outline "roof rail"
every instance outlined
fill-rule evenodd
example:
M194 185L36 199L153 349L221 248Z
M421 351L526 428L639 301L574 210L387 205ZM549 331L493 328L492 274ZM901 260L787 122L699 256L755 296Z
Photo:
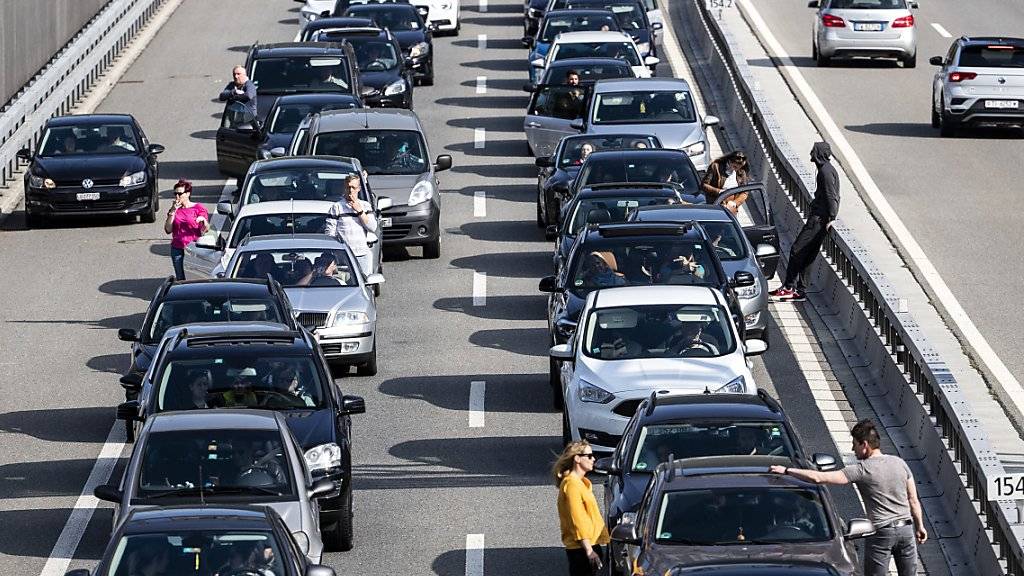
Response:
M645 416L651 416L656 406L657 402L657 391L652 391L649 398L645 413Z
M171 285L176 281L176 277L173 275L169 275L164 281L161 285L156 295L156 299L160 299L164 297L167 293Z
M609 183L598 183L585 185L583 189L598 190L626 188L648 188L653 189L674 188L673 183L667 182L611 182Z
M662 222L658 223L642 222L631 222L604 224L588 224L588 231L595 231L604 237L615 237L645 235L652 235L673 236L685 234L698 224L694 221L686 222Z
M188 333L187 328L182 328L175 337L171 347L172 349L177 347L183 339L188 338Z
M669 481L673 480L676 474L676 468L675 464L676 460L674 456L674 453L670 453L666 462L668 468L666 478Z
M757 391L757 396L762 399L769 408L773 411L779 413L783 413L783 409L776 399L770 396L767 391L760 387Z

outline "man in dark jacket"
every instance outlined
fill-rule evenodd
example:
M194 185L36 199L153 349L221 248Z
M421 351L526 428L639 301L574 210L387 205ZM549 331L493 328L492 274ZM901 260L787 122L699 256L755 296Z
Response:
M228 83L224 90L219 94L219 100L227 102L238 102L247 107L254 117L257 116L256 100L257 96L257 90L255 85L248 79L246 69L242 66L235 66L232 71L233 77L233 81Z
M812 264L820 249L828 230L837 216L840 202L839 180L837 172L830 162L832 154L829 144L825 142L818 142L813 145L810 155L812 162L817 166L816 187L814 197L810 205L810 213L805 224L792 245L783 286L769 294L772 298L779 301L806 301L805 286L803 280L803 272Z

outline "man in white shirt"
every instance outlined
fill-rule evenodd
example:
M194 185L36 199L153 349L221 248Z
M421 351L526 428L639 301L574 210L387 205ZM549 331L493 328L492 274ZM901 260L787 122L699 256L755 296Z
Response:
M367 234L377 230L378 225L371 204L360 199L361 183L359 176L355 174L350 174L344 180L345 190L343 198L332 206L326 221L325 231L327 235L339 238L349 247L356 258L365 276L372 274L372 256L367 241Z

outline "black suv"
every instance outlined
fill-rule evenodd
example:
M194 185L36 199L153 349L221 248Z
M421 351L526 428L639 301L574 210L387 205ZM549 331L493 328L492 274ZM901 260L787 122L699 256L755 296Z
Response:
M396 2L352 5L344 12L344 17L360 17L373 19L380 28L387 28L400 44L402 55L406 60L406 68L411 69L414 79L424 85L434 85L434 61L432 39L435 26L427 23L416 7L410 4Z
M591 224L577 235L575 242L565 258L555 262L557 274L540 279L539 290L550 294L548 301L548 326L552 346L565 343L575 330L583 306L589 293L600 288L637 285L700 285L715 288L722 292L738 329L740 340L745 339L745 327L739 301L734 288L753 285L755 278L748 272L737 272L733 278L727 277L710 239L698 222L683 223L645 223ZM656 273L683 255L692 256L700 272L662 274ZM561 408L561 387L558 362L549 359L549 382L552 387L555 407ZM592 274L596 259L600 259L608 273L601 277Z
M346 42L352 46L356 56L361 81L363 85L361 96L366 105L372 107L395 107L413 109L413 73L404 56L398 41L389 30L371 27L334 30L327 29L317 32L312 38L319 42Z
M325 545L346 551L352 547L351 415L366 412L363 397L344 395L332 379L328 364L314 337L305 330L292 330L283 325L265 322L252 322L245 324L193 324L171 329L157 350L154 362L143 381L142 393L138 399L121 404L117 411L118 418L129 421L139 430L147 416L166 411L226 408L274 409L284 414L290 429L304 452L307 466L314 480L331 478L339 490L337 494L319 500Z
M257 88L258 120L264 120L278 97L285 94L330 92L351 94L359 98L362 89L355 54L351 46L341 43L290 43L255 44L250 48L245 66L250 79Z

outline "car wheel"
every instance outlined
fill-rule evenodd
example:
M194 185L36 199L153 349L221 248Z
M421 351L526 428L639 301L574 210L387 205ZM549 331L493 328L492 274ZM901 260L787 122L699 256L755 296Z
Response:
M145 223L154 223L156 219L156 213L159 207L159 196L154 193L151 197L148 209L141 215L141 221Z
M932 128L939 128L941 123L939 113L935 110L934 100L930 106L931 112L931 124Z
M373 342L373 348L369 360L363 364L357 366L357 375L362 376L372 376L376 375L378 371L377 360L377 350L375 340Z
M563 410L562 415L562 437L563 445L569 444L572 440L572 435L570 429L570 425L567 414L565 410Z
M434 86L434 74L433 63L432 60L428 67L428 74L421 79L421 84L425 86Z
M461 30L461 21L457 19L455 30L454 28L453 34L454 36L458 36Z
M440 257L441 251L441 247L440 238L438 238L433 241L427 244L423 245L423 257L426 259L436 259Z
M37 214L26 209L25 212L25 223L26 227L30 229L35 228L41 228L45 223L45 219L41 216Z
M381 295L381 285L377 284L372 287L372 291L375 298L379 298Z
M352 502L352 486L350 481L343 490L341 511L336 512L334 525L332 529L325 532L326 539L325 545L329 547L331 551L348 551L352 549L353 545L353 525Z
M125 424L126 442L131 443L135 441L134 420L125 420Z
M552 392L552 403L555 410L562 410L564 407L564 402L560 378L559 363L553 359L549 358L549 382Z
M915 53L909 57L902 60L903 68L916 68L917 59L917 55L915 51Z
M820 54L821 53L816 53L815 59L817 67L829 67L831 63L831 59Z
M940 134L944 137L951 137L955 136L958 128L958 123L950 117L952 116L946 112L944 101L941 102L940 119Z

